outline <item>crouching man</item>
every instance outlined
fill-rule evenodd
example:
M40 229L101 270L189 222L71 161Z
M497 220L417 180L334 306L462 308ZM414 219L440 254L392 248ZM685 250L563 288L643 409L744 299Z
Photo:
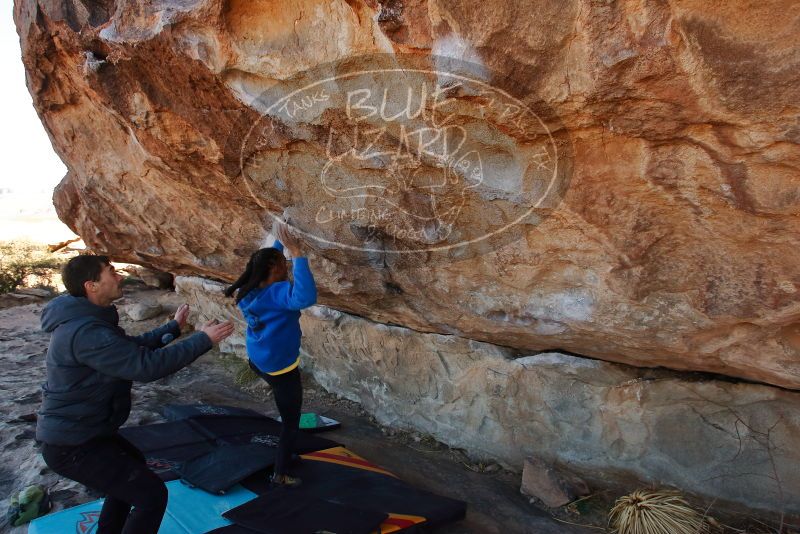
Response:
M112 302L122 296L121 279L106 256L85 256L73 257L63 269L63 282L69 294L55 298L43 310L41 320L43 329L52 334L46 358L46 382L43 386L43 402L38 416L36 438L41 442L44 461L56 473L104 493L106 497L99 519L98 533L157 533L167 505L167 487L147 466L143 454L117 433L128 417L131 407L131 381L150 382L176 372L196 359L233 332L232 323L208 323L198 332L181 341L164 346L179 335L189 313L188 305L181 306L172 321L148 333L138 336L128 336L118 325L118 313Z

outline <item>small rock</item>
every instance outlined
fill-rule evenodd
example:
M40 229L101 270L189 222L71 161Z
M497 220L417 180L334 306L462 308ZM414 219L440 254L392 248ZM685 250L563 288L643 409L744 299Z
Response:
M7 421L9 423L29 423L37 421L37 413L29 413L21 415L14 419Z
M53 292L49 290L42 288L20 288L15 291L15 293L25 295L30 295L35 297L48 298L53 296Z
M547 464L541 459L533 457L527 457L524 462L521 491L524 495L537 498L547 506L553 508L565 505L581 496L589 494L589 489L584 481L572 475L560 472L552 466Z
M16 440L30 440L34 438L35 436L35 431L34 431L30 429L27 429L14 436L15 441Z
M76 491L67 489L57 490L50 493L50 497L53 502L57 502L68 501L74 497L78 493Z
M139 302L131 305L126 308L126 312L132 321L140 321L149 319L158 316L162 311L162 307L159 303Z
M10 293L6 294L6 296L14 299L25 301L35 301L36 297L35 296L22 293L18 292L12 292L14 293Z
M483 472L488 473L495 473L500 471L501 470L501 466L499 464L495 463L490 463L484 467Z
M173 291L168 291L158 296L157 299L161 305L163 310L168 313L173 314L176 312L180 305L184 304L186 300L184 296L179 295Z

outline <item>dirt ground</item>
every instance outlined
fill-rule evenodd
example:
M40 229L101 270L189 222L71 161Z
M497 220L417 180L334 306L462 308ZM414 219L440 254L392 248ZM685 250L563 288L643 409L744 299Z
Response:
M424 436L380 427L356 404L326 392L307 374L303 379L305 388L304 411L313 411L342 421L342 428L325 434L367 459L388 469L415 486L438 494L460 499L468 503L466 519L436 530L441 533L562 533L597 532L604 529L578 527L553 519L548 512L533 505L519 491L520 477L493 464L475 463L458 450L453 450ZM44 359L49 337L39 329L39 318L45 300L33 303L0 309L0 494L4 499L0 531L25 532L25 527L10 529L4 521L8 495L30 484L40 484L50 489L56 510L76 505L98 497L79 484L57 477L43 462L34 439L35 425L33 417L40 404L40 388L44 375ZM241 359L214 350L179 372L157 382L134 385L134 406L127 425L141 425L160 421L162 406L172 403L197 403L222 404L249 408L277 417L268 387L259 381L249 382ZM139 299L159 300L168 308L176 304L174 295L136 287L128 289L120 307ZM133 322L123 314L121 324L129 333L141 333L170 319L167 313L148 321ZM572 522L587 522L587 518L577 517Z

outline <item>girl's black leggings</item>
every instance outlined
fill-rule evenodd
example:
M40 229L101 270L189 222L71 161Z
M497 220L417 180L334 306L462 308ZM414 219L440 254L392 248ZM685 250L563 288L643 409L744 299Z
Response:
M296 368L289 372L273 376L260 371L251 361L250 368L271 386L276 405L282 420L282 427L278 447L274 471L278 475L288 474L289 465L299 430L299 426L302 404L302 386L299 368Z

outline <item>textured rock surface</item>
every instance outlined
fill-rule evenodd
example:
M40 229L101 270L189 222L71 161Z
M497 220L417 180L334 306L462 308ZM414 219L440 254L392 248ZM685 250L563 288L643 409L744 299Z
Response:
M670 485L723 502L743 504L748 507L800 513L800 452L795 445L800 438L800 393L766 385L739 383L661 370L649 370L551 352L523 357L508 349L451 335L423 334L401 327L383 325L324 307L315 307L301 318L304 335L303 364L324 387L360 403L383 424L425 432L452 446L463 448L478 457L498 459L519 472L527 456L534 455L555 467L576 473L592 485L649 483ZM233 317L243 323L218 284L191 277L177 277L178 293L205 317ZM244 355L242 344L229 347Z
M322 303L381 322L405 325L416 330L452 334L525 350L558 349L636 365L710 371L800 389L800 224L797 217L800 204L800 17L792 0L743 3L689 0L604 2L539 0L531 3L433 0L429 2L208 0L141 2L69 0L15 0L15 14L34 103L69 171L54 197L59 214L93 248L167 271L231 280L269 229L267 212L289 212L302 229L324 234L307 207L324 201L309 187L324 145L314 127L334 125L337 108L314 125L273 123L257 184L230 172L229 140L259 118L253 98L284 78L320 64L368 52L431 54L462 57L497 73L490 82L516 92L524 102L544 102L554 134L573 147L562 163L573 171L563 201L539 224L517 228L518 239L459 261L411 264L402 270L381 254L364 264L342 249L331 250L311 241ZM492 200L466 205L460 223L465 230L503 218L504 201L496 190ZM481 119L498 133L502 120L466 118L475 100L464 96L457 124L477 130ZM508 155L525 153L525 140L505 133ZM487 135L486 147L497 149L500 137Z
M124 270L128 275L142 281L145 285L159 289L174 289L174 276L169 273L146 268L136 265L127 265Z
M125 311L129 318L134 321L141 321L153 318L161 314L162 312L162 308L160 304L156 302L139 302L125 307Z
M217 282L195 277L176 277L176 292L181 301L190 304L190 315L187 321L194 325L200 325L215 319L220 321L231 320L237 328L232 335L220 343L219 347L222 352L235 353L246 358L245 331L247 326L233 300L225 297L223 293L224 286Z

